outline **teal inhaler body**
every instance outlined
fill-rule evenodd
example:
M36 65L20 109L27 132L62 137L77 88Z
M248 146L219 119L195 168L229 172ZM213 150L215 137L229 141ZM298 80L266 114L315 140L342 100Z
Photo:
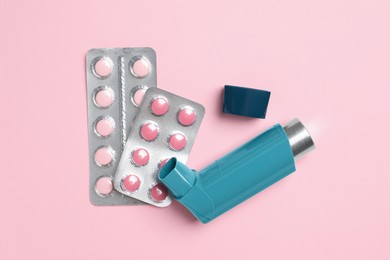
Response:
M313 143L305 128L306 138L303 137L301 129L301 133L293 132L289 132L287 128L279 125L276 125L213 163L204 169L198 172L192 170L174 158L170 159L161 170L159 174L160 180L168 187L175 199L188 208L201 222L206 223L210 221L242 202L276 182L295 171L295 165L294 156L313 147ZM308 147L303 150L302 145ZM296 120L295 124L300 122ZM307 139L307 134L310 139Z

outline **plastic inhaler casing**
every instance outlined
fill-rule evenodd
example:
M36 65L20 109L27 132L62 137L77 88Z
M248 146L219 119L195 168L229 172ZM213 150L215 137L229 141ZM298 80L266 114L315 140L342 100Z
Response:
M267 109L271 93L271 92L264 90L235 86L225 85L224 89L223 104L223 112L225 113L257 118L266 118Z
M159 174L159 178L168 188L176 200L177 200L190 210L201 222L206 223L210 221L247 199L281 179L295 171L294 151L302 152L314 147L314 145L309 135L303 137L305 143L302 143L302 132L301 129L289 135L287 129L288 125L284 128L279 125L278 124L236 149L199 172L190 169L185 165L179 162L174 158L170 159L161 170ZM295 130L296 125L302 126L305 131L303 135L308 134L306 130L297 119L288 124L292 124L291 129ZM295 143L291 143L295 137ZM304 145L308 149L302 149Z

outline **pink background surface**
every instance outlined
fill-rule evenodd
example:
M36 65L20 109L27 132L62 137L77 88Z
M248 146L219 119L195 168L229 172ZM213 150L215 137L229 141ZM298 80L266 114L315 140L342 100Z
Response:
M0 1L0 44L2 55L0 64L2 125L0 132L2 145L0 169L2 181L2 196L0 220L0 259L292 259L390 259L390 169L389 165L390 97L390 2L385 0L221 1L39 1ZM311 131L317 146L315 151L297 163L297 172L207 225L202 224L177 203L166 209L150 207L93 207L88 198L88 158L85 65L85 55L89 48L151 46L157 51L159 87L202 103L207 112L188 164L199 170L238 145L278 122L283 123L298 116ZM266 120L249 119L221 114L221 90L225 83L270 90L272 94Z

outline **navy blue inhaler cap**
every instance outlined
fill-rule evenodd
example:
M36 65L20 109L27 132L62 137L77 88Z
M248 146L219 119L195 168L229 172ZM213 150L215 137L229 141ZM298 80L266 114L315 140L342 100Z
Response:
M223 110L224 113L232 114L250 117L259 118L265 118L270 97L271 93L268 91L236 86L225 85L224 89Z

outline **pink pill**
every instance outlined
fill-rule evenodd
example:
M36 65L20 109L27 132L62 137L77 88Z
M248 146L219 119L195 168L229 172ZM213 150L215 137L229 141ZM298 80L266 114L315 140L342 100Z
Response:
M141 126L141 137L147 141L152 141L156 139L159 133L159 130L156 124L154 123L148 122L150 123L146 123Z
M142 78L147 76L148 74L149 76L150 70L151 70L149 61L145 58L137 58L133 63L132 61L131 69L130 69L132 73L135 77Z
M147 164L149 160L149 154L147 150L143 148L139 148L135 150L134 150L132 154L132 159L133 163L137 166L143 166Z
M168 189L161 183L159 183L153 187L152 188L150 191L150 195L152 199L158 202L160 202L164 200L167 197L168 193Z
M159 164L159 169L161 169L166 163L169 159L170 158L166 158L166 159L161 160Z
M95 96L95 102L98 107L103 108L107 108L112 105L113 101L114 98L113 93L110 89L102 89L98 91Z
M178 114L178 119L181 124L185 126L187 126L191 125L195 122L196 118L195 111L190 107L185 107L181 109L180 110Z
M141 183L138 177L134 175L129 175L125 177L123 181L123 185L126 190L130 192L133 192L139 189Z
M141 105L144 98L144 97L146 90L145 88L140 88L134 92L133 96L133 100L136 105L139 106Z
M111 60L109 58L103 57L104 58L100 58L94 65L94 70L97 76L104 78L108 76L112 73L113 68L113 64Z
M169 138L169 146L174 150L178 151L183 150L187 143L186 137L183 134L179 133L174 133L176 134L171 134Z
M102 177L100 178L99 178L95 185L95 189L98 195L105 196L109 195L113 190L113 182L111 178L109 177Z
M101 137L107 137L111 135L114 129L114 122L111 118L107 117L105 117L98 120L95 126L96 133Z
M94 156L95 162L96 162L98 166L106 166L110 165L113 160L114 153L112 149L109 147L104 146L102 147L101 147L97 150L96 151Z
M157 98L156 98L152 101L151 108L153 114L160 116L160 115L164 115L168 111L169 107L168 101L164 98L163 97L159 97Z

